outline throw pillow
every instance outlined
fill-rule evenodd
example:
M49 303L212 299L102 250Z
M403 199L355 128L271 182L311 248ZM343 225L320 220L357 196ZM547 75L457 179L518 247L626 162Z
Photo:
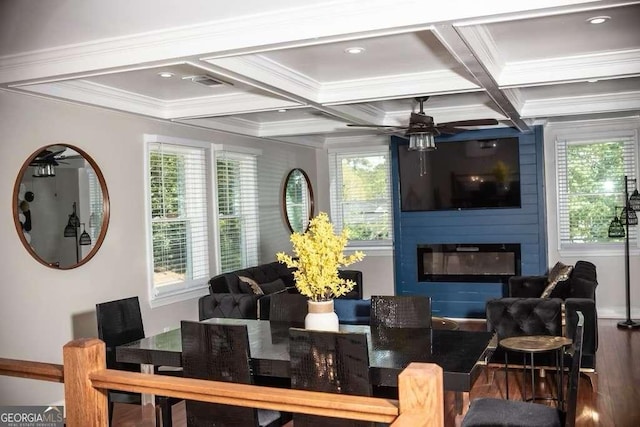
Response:
M282 279L279 278L271 282L258 284L264 294L267 295L272 294L276 292L282 291L286 289L286 287Z
M559 283L567 280L574 266L566 265L558 261L555 266L550 270L548 277L547 283L548 283L541 296L541 298L548 298L552 292Z
M238 276L239 282L239 287L243 293L259 295L264 295L264 292L256 281L250 278L243 276Z

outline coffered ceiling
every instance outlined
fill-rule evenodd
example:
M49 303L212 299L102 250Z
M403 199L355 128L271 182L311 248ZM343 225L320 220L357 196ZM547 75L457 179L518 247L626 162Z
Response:
M491 118L503 125L527 130L534 124L574 117L596 118L640 114L640 2L608 1L472 1L344 0L301 2L293 0L228 2L196 0L178 2L167 0L50 0L46 2L0 0L0 88L55 98L251 136L322 146L333 138L380 134L377 129L349 127L345 124L407 125L411 111L418 111L414 97L429 96L424 108L436 123ZM607 16L605 23L590 24L590 17ZM358 55L346 52L355 46L363 50Z

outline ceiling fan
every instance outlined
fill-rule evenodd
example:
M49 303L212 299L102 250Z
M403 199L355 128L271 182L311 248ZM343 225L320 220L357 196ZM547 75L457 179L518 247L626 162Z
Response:
M419 104L419 113L412 112L410 118L408 126L365 125L347 123L347 126L354 127L361 127L385 129L390 133L400 132L404 130L404 135L409 137L409 150L428 151L436 149L434 137L444 134L454 134L465 131L464 127L476 126L497 125L498 121L494 119L483 119L456 121L436 124L431 116L426 115L423 108L424 102L428 100L428 96L414 98Z

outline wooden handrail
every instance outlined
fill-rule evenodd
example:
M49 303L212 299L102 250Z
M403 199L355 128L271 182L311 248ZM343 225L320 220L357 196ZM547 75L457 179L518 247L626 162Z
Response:
M106 369L89 374L93 387L167 396L184 399L290 412L299 412L318 415L391 423L399 414L397 401L358 396L316 392L195 379L160 375L154 375Z
M34 379L38 380L63 383L64 381L64 376L63 365L57 364L39 362L4 358L0 358L0 375Z
M153 394L200 401L352 419L385 423L391 423L391 427L442 427L444 423L443 371L436 364L412 363L398 376L399 401L378 398L278 388L139 373L106 369L105 344L95 337L70 341L63 349L64 366L46 363L0 358L0 375L5 375L65 383L66 424L70 427L91 426L107 426L107 389Z

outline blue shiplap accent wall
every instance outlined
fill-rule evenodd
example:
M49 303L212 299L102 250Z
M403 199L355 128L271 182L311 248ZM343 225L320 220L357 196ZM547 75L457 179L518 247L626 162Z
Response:
M519 243L521 247L521 275L543 274L547 269L546 242L546 227L543 180L543 144L541 127L537 126L530 133L521 133L513 129L496 129L464 132L454 136L436 138L436 144L474 139L482 139L508 137L519 137L521 208L480 209L415 212L401 212L400 207L398 158L397 149L398 144L408 144L406 139L393 136L391 141L394 212L395 258L395 278L396 294L421 294L431 296L433 313L437 315L462 318L481 318L485 316L485 304L487 300L504 296L506 291L501 283L417 282L417 245L433 243Z

